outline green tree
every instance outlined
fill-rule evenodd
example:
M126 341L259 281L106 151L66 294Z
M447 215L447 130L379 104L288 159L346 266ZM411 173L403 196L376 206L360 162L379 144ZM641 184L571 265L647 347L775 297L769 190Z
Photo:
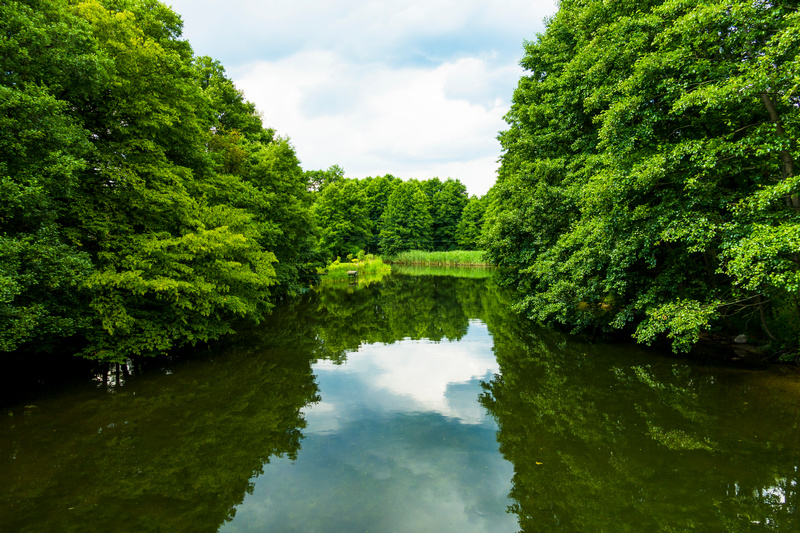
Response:
M368 201L369 217L372 223L372 237L369 244L365 250L371 253L378 253L380 248L380 233L382 229L382 217L392 193L403 181L390 174L383 175L385 176L368 177L358 182L364 188Z
M796 45L800 15L786 3L724 2L689 3L670 0L663 2L563 2L543 35L527 45L522 64L530 73L520 80L507 120L511 128L500 136L504 151L498 182L492 193L486 239L492 260L515 270L514 278L526 294L519 307L530 317L580 328L622 329L635 324L637 338L647 343L666 333L676 349L687 349L703 331L719 320L735 321L742 313L755 313L771 337L769 322L782 324L782 343L797 346L800 320L797 309L798 267L798 179L794 174L798 113Z
M462 214L468 202L466 187L460 181L448 178L433 196L432 205L434 211L433 236L435 250L458 250L458 244L456 234L459 223L462 218Z
M156 2L119 2L105 6L95 1L76 6L77 16L88 21L99 49L112 60L111 79L100 99L84 103L81 116L92 135L94 149L81 182L82 189L73 214L79 226L92 237L86 246L97 254L96 270L85 283L92 293L91 307L97 324L88 334L89 344L84 353L93 357L118 360L132 354L162 352L182 344L208 340L232 331L232 319L247 316L257 320L269 307L269 287L275 283L274 254L263 249L250 215L229 206L205 203L197 194L203 176L213 175L203 148L209 129L202 90L195 81L190 47L178 39L181 22L171 10Z
M0 79L0 149L0 197L9 208L0 217L0 347L5 350L49 346L60 337L82 334L86 340L84 355L117 361L133 354L162 352L182 344L211 339L231 331L233 321L244 317L260 320L276 295L288 294L314 276L313 233L308 186L291 145L261 126L260 116L226 77L221 65L207 58L194 59L188 42L180 39L181 20L171 9L154 0L92 0L85 2L27 0L0 5L3 34L11 36L0 44L3 75Z
M458 248L464 250L476 250L481 249L480 240L482 234L486 209L486 201L485 197L473 196L469 198L467 205L463 209L462 216L458 224L455 235Z
M86 309L89 294L82 286L92 268L92 258L63 226L86 164L84 158L92 150L87 133L70 113L70 105L60 97L68 95L84 98L96 94L92 81L105 78L106 63L97 55L95 44L86 36L87 24L66 12L66 2L9 2L0 6L0 25L5 36L0 42L0 159L0 203L4 206L0 215L0 350L11 351L23 346L30 349L47 350L60 338L78 333L90 323Z
M314 212L320 232L319 247L328 258L343 257L349 254L354 255L366 248L372 236L372 223L369 217L367 196L356 180L344 180L335 183L331 183L319 193L314 206Z
M251 154L247 168L242 173L243 179L265 195L268 205L265 209L255 211L255 218L264 228L260 242L264 248L273 252L278 260L276 271L281 295L294 295L317 279L316 268L322 264L316 249L317 231L312 214L313 195L310 191L295 151L288 139L277 138L267 145L259 144Z
M430 214L428 198L415 179L400 183L394 190L389 198L388 203L382 216L382 229L380 235L380 248L382 253L390 255L409 249L428 250L432 247L432 218Z
M271 141L274 134L273 130L265 130L262 124L261 118L253 103L246 101L243 94L225 74L225 70L220 62L206 56L195 57L192 64L195 78L208 102L209 112L213 115L212 122L212 129L213 133L238 132L251 140L266 143Z
M305 171L305 177L308 182L308 186L309 190L317 192L322 192L328 185L336 183L344 179L344 171L339 165L333 165L326 170L321 170Z

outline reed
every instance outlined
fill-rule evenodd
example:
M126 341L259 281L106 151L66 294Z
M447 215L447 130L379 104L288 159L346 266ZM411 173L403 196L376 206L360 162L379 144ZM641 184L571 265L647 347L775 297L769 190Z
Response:
M464 250L444 251L432 251L434 252L415 250L402 252L392 257L386 259L388 263L395 264L420 265L431 266L490 266L489 262L485 260L483 251L468 251Z

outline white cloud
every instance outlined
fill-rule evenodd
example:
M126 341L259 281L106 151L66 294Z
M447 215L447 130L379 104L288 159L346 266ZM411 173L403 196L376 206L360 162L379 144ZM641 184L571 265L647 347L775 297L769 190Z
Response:
M413 67L391 68L378 64L359 64L347 62L332 52L313 51L300 53L275 62L259 62L234 70L232 74L239 87L264 115L265 124L291 137L305 169L318 169L339 163L350 178L390 173L406 178L452 177L461 179L472 193L483 194L493 182L499 148L495 136L506 125L502 119L508 104L499 98L492 98L489 88L495 78L509 77L510 67L492 65L490 61L478 58L461 59L431 68ZM471 79L481 80L472 85Z
M437 343L426 340L404 340L389 345L379 344L366 345L348 355L346 365L336 365L327 361L320 361L315 366L325 401L306 410L306 417L309 422L308 431L325 433L337 430L341 425L342 419L347 420L359 415L362 406L346 406L350 395L341 396L335 385L325 389L332 377L346 375L348 380L364 390L358 397L368 397L371 408L403 412L434 412L470 424L483 424L487 416L477 399L480 392L479 380L489 380L500 369L492 351L493 341L486 324L473 319L466 335L457 342L444 341Z
M453 177L463 181L471 194L483 194L494 181L500 147L495 137L506 125L502 118L508 108L516 82L522 73L517 63L522 54L522 42L543 30L543 19L556 11L555 0L486 2L477 0L400 0L392 2L370 2L362 0L267 2L252 0L173 0L170 5L185 19L184 33L197 53L219 58L237 85L263 113L266 125L291 138L305 169L322 169L338 163L350 178L390 173L403 178Z
M304 50L335 50L344 55L368 61L388 61L417 56L442 59L452 53L500 51L518 55L523 39L534 39L536 31L541 31L543 19L555 12L555 0L500 0L493 2L482 0L396 0L392 2L379 2L359 0L296 0L292 2L275 2L255 0L165 0L185 20L185 33L198 52L222 59L226 65L234 66L257 58L277 59Z

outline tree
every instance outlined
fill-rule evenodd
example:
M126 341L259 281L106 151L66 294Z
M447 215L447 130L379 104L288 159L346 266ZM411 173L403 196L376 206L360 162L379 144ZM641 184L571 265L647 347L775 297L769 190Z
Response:
M73 214L76 225L91 237L86 247L96 253L96 268L85 284L92 292L91 308L95 315L95 327L89 331L85 355L117 361L132 354L163 352L182 344L209 340L232 331L232 319L243 316L258 320L269 307L269 287L275 284L274 253L261 248L258 230L250 224L251 215L236 208L206 202L197 194L213 171L204 155L204 143L216 115L205 115L204 97L194 75L190 47L178 39L181 22L171 10L156 2L126 2L112 3L86 2L74 11L90 24L93 38L106 57L111 58L110 79L100 98L81 103L80 114L93 139L93 151L81 182L81 189Z
M486 210L486 202L485 197L477 197L473 195L468 201L462 212L462 216L458 224L455 235L458 248L464 250L476 250L481 249L480 240L484 223L484 217Z
M85 356L118 361L130 355L162 352L183 344L212 339L231 331L233 322L244 317L257 321L271 308L274 296L292 293L315 276L314 233L309 188L291 145L263 127L255 109L225 76L223 67L209 58L194 59L189 44L180 38L181 18L157 0L92 0L85 2L28 0L0 5L3 34L10 37L0 43L3 76L0 80L0 198L8 208L0 218L0 349L46 349L60 338L79 335Z
M371 253L378 253L379 249L380 235L382 228L382 217L388 203L390 197L396 187L402 183L402 181L389 173L383 176L368 177L358 182L364 189L368 199L369 217L372 223L372 237L369 244L365 250Z
M459 248L456 236L456 232L464 210L468 202L466 187L460 181L448 178L434 195L432 203L434 213L433 231L434 249L439 250L454 250Z
M61 338L81 332L90 323L85 308L89 297L82 285L92 269L92 259L63 225L86 164L84 158L92 150L87 133L70 113L69 104L58 96L70 95L86 97L94 93L90 81L105 77L105 66L92 41L86 37L86 23L66 13L66 3L15 2L1 4L0 9L4 38L0 43L0 158L0 202L4 206L0 215L0 350L11 351L21 347L48 350Z
M308 183L309 190L316 192L322 192L328 185L342 181L344 179L344 171L339 165L333 165L326 170L305 171L305 176Z
M526 294L519 306L532 318L583 328L621 329L633 324L638 340L650 342L663 333L672 338L674 349L686 350L703 330L720 320L735 321L744 313L755 313L767 336L780 336L784 344L797 346L800 317L797 306L800 211L796 208L799 180L793 171L798 115L797 31L800 15L786 3L708 2L696 4L670 0L662 2L564 2L537 42L528 43L522 64L530 73L520 80L507 120L511 128L499 136L505 152L488 217L487 239L494 262L514 268L514 278ZM770 321L784 333L771 332Z
M429 211L429 202L427 197L416 180L412 180L400 183L392 193L382 217L382 229L380 235L380 247L382 254L393 255L409 249L428 250L432 247L431 236L432 218Z
M317 231L311 210L313 199L295 151L288 139L277 138L267 145L261 144L256 145L242 174L244 180L265 195L269 207L255 211L255 219L263 228L260 242L264 248L274 252L278 261L276 268L281 296L296 294L317 279L316 268L321 265L321 259L315 248L317 237Z
M328 258L343 257L349 254L355 255L366 248L372 236L372 223L369 217L368 203L367 197L364 191L355 180L345 180L329 184L319 193L314 206L314 212L320 231L319 247Z
M274 130L264 130L261 118L253 103L246 101L243 94L225 74L225 70L221 63L207 56L193 58L192 65L196 82L202 90L204 95L208 100L209 111L212 115L213 133L231 133L236 132L243 135L250 140L269 144L274 134Z

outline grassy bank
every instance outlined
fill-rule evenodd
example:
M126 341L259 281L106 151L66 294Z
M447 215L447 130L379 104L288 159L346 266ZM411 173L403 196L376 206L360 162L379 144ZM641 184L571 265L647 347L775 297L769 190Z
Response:
M365 256L363 259L355 258L350 261L339 261L338 259L319 271L322 276L322 283L348 281L352 280L348 272L356 271L359 279L363 279L367 277L380 276L387 274L391 271L391 266L384 263L380 257L375 257L370 254Z
M421 265L432 266L489 266L489 264L483 257L485 252L481 251L468 251L460 250L441 252L430 252L424 251L413 250L402 252L393 257L387 258L387 262L394 264Z

